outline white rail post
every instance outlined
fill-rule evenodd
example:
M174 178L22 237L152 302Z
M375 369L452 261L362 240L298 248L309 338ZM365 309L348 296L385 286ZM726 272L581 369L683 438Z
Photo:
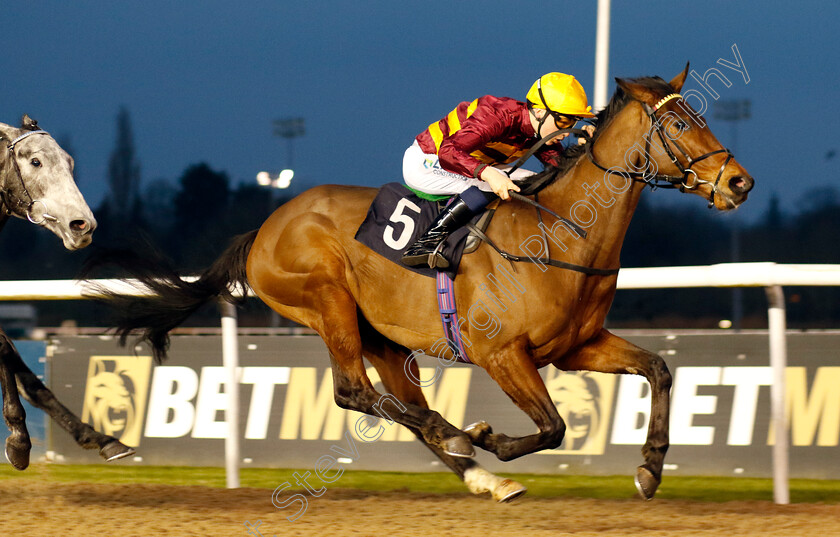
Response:
M773 372L773 383L771 387L771 420L775 433L775 440L773 448L773 478L774 500L776 504L789 504L789 494L788 427L785 404L786 392L786 364L787 360L786 345L786 321L784 296L782 287L777 285L764 288L769 303L768 312L768 321L770 362Z
M239 441L239 389L237 325L237 314L235 305L226 300L222 299L218 302L221 315L223 365L226 371L225 389L228 401L225 416L228 431L225 440L226 484L227 488L240 488L239 471L240 450Z

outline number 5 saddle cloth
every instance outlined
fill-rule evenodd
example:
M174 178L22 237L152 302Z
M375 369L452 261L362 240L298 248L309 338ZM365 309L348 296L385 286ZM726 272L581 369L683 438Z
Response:
M381 187L357 233L354 238L384 257L406 269L435 278L439 270L426 267L407 267L400 262L403 251L425 232L437 216L447 200L436 202L422 199L401 183L387 183ZM453 279L457 272L460 260L467 246L469 230L466 226L450 234L443 251L450 261L450 266L442 272L448 273ZM471 223L483 230L489 223L494 209L489 209L482 214L475 216ZM477 240L474 245L470 244L469 252L478 247Z

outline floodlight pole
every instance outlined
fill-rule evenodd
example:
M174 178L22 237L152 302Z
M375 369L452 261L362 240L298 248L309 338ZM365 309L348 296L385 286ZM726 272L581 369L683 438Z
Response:
M742 120L750 118L751 114L750 110L751 102L747 98L738 100L723 100L714 102L714 117L731 123L731 151L735 153L737 142L737 125ZM731 315L732 327L735 331L740 331L743 317L743 288L735 287L732 291L732 311ZM730 262L736 263L741 261L740 256L741 247L739 221L733 214L730 232Z
M305 119L301 117L292 117L279 119L274 121L274 135L286 139L287 143L287 169L294 169L293 156L294 158L293 140L305 134Z
M609 52L610 12L610 0L598 0L595 63L595 70L594 91L592 104L593 108L596 112L606 107L608 100L607 94L608 80Z

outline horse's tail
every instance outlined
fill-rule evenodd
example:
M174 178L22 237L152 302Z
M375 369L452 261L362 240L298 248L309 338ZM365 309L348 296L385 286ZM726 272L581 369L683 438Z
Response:
M151 345L155 360L159 363L165 359L169 345L169 331L181 324L193 313L212 299L219 298L235 301L234 293L238 287L245 297L248 290L246 271L246 260L257 234L256 230L234 238L221 256L207 269L196 278L185 280L159 255L143 256L128 250L101 250L89 259L83 272L86 277L101 267L116 266L127 272L129 276L121 279L133 287L148 294L141 296L129 296L94 284L90 289L94 295L99 295L116 313L115 330L121 345L125 345L129 335L139 334L139 342L146 341Z

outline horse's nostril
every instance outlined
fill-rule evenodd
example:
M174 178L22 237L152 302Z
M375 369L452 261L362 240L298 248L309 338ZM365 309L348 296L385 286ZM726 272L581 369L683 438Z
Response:
M749 191L753 186L753 182L750 178L741 176L735 176L729 179L729 184L730 190L735 193L745 193Z
M87 232L90 228L89 224L86 220L82 219L77 219L79 220L74 220L70 222L70 229L74 232L79 233L83 233Z

